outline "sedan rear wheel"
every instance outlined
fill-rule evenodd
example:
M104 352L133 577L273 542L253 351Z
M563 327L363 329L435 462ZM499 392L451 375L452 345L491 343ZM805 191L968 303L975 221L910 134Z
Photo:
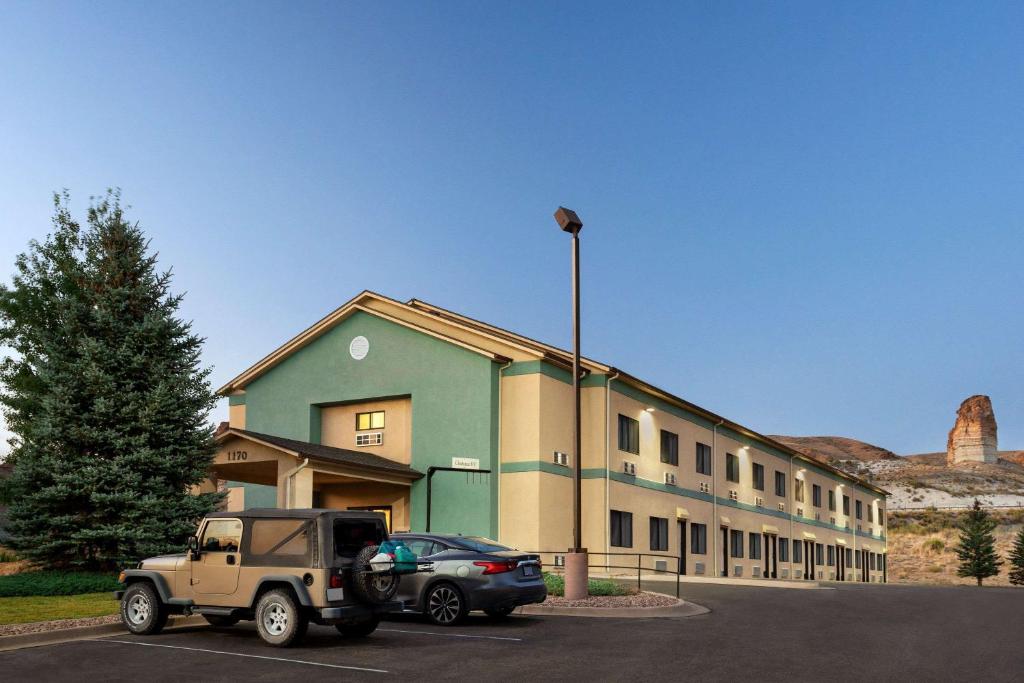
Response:
M461 592L455 585L447 583L433 585L428 592L426 600L426 614L431 621L438 625L447 626L455 625L462 621L468 612L468 606Z

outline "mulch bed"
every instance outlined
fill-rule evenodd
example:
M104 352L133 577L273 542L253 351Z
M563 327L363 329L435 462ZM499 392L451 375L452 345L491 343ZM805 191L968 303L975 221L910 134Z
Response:
M66 619L26 623L0 625L0 637L53 631L72 628L102 625L120 622L120 616L115 614L106 616L71 619Z
M660 607L672 606L678 603L676 598L664 594L645 591L623 596L591 596L582 600L568 600L563 597L549 595L541 605L559 607L590 607L613 608Z

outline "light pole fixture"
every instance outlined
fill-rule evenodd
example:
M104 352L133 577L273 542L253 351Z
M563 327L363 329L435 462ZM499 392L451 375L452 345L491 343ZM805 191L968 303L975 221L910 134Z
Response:
M588 594L588 554L582 543L581 500L581 413L580 386L581 373L580 364L580 290L579 263L579 234L582 228L582 222L573 210L559 206L554 215L557 223L562 230L572 235L572 289L573 361L572 365L574 410L573 417L573 544L565 558L565 597L570 600L586 598Z

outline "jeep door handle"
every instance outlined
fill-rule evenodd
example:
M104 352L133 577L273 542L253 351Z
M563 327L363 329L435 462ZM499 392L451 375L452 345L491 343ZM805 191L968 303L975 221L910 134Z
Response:
M226 558L226 563L229 565L235 565L236 560L234 555L229 554Z

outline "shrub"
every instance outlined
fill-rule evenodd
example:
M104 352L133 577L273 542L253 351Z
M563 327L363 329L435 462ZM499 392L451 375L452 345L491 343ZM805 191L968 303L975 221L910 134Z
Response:
M73 595L117 590L121 585L117 580L115 575L103 573L46 571L34 571L0 577L0 597Z
M17 555L11 551L4 549L0 549L0 563L17 562L19 559Z
M590 579L588 583L588 591L591 596L616 596L629 594L629 590L615 581L608 580ZM564 577L558 574L544 573L543 578L546 585L549 595L558 596L564 596Z
M925 549L934 552L942 552L945 548L945 542L941 539L936 538L932 538L925 542L924 545Z

